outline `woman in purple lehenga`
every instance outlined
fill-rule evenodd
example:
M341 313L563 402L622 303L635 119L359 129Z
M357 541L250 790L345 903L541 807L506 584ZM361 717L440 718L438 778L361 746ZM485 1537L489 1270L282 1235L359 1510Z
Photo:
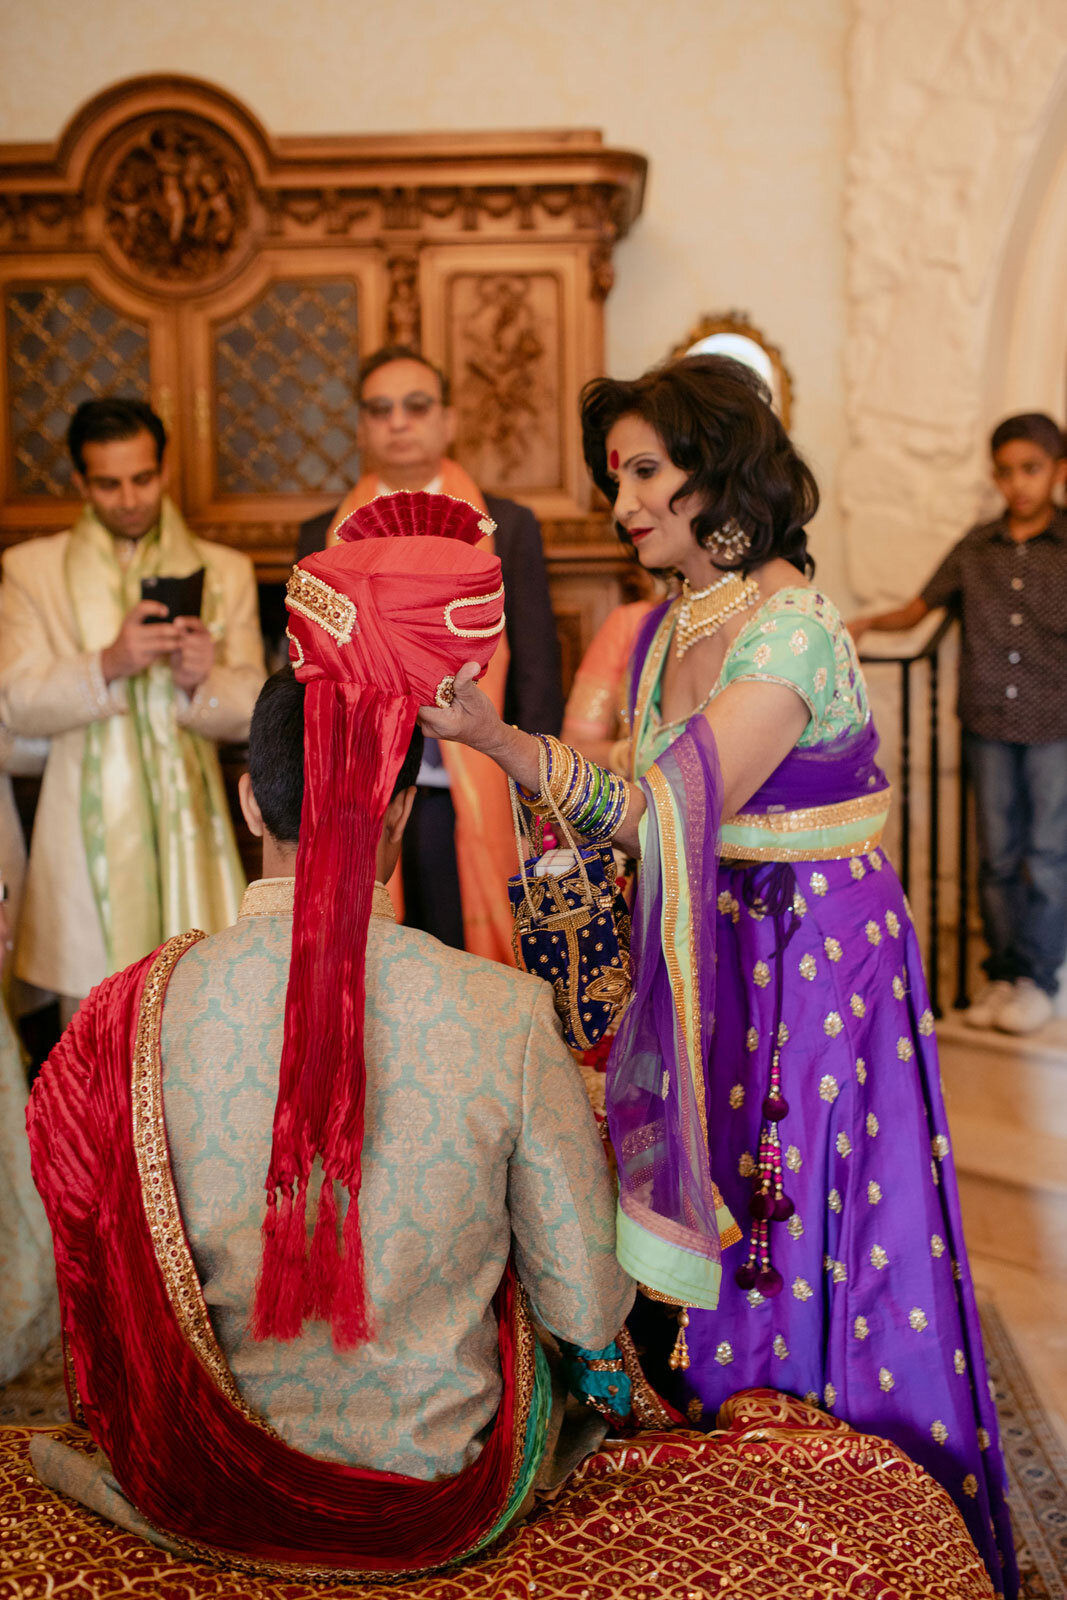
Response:
M671 1396L694 1424L708 1426L731 1393L758 1386L791 1392L899 1445L954 1497L999 1595L1018 1593L997 1428L964 1243L932 1023L916 938L899 880L879 846L890 798L854 648L833 605L804 580L812 571L804 533L818 494L752 373L723 357L682 360L632 383L598 380L582 396L586 461L613 505L620 534L647 567L681 572L683 594L650 614L639 636L631 671L631 790L613 839L640 859L632 945L633 993L608 1060L608 1116L619 1172L618 1257L653 1298L682 1308ZM540 789L539 741L504 727L461 674L454 708L427 725L490 752L528 791ZM579 833L598 838L593 809L557 785Z

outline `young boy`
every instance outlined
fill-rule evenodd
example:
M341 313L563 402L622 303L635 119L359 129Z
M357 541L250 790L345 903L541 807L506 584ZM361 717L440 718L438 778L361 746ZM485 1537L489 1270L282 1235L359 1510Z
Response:
M965 758L976 796L981 910L989 955L984 967L990 981L965 1014L968 1025L1026 1034L1051 1018L1058 971L1067 953L1067 513L1054 504L1054 492L1067 476L1064 434L1045 413L1029 413L1006 418L991 435L993 478L1007 505L997 521L974 527L952 548L917 598L899 608L851 623L854 639L867 629L891 631L913 627L933 608L953 607L962 625L958 710L964 730Z

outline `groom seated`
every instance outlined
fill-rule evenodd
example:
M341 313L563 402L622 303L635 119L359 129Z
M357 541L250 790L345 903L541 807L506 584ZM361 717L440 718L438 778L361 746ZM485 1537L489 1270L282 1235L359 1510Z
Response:
M187 1558L288 1578L410 1577L397 1596L441 1591L416 1575L475 1555L463 1593L558 1592L578 1567L591 1600L663 1578L677 1592L719 1592L743 1576L753 1600L779 1595L782 1572L814 1593L878 1591L974 1600L992 1593L952 1501L898 1450L788 1397L757 1390L724 1406L718 1434L690 1434L648 1388L619 1329L634 1295L614 1256L613 1198L605 1159L577 1073L557 1031L550 986L395 925L384 884L397 861L420 755L416 708L446 697L463 662L485 667L502 626L499 562L475 547L488 519L444 496L397 495L353 513L340 546L302 562L288 588L294 668L266 684L254 714L244 814L264 839L264 878L249 888L236 925L210 938L188 932L101 985L85 1002L36 1083L28 1121L34 1174L53 1230L72 1413L80 1427L0 1431L0 1512L19 1510L11 1582L62 1566L88 1600L116 1593L134 1570L144 1592L218 1593L216 1577ZM582 1391L652 1434L603 1445L604 1424L586 1408L563 1461L560 1405L526 1300L559 1339L582 1345ZM233 1599L265 1592L255 1578L226 1578ZM27 1447L42 1481L70 1498L51 1498L26 1472ZM556 1496L523 1523L538 1487ZM83 1506L127 1530L104 1534Z

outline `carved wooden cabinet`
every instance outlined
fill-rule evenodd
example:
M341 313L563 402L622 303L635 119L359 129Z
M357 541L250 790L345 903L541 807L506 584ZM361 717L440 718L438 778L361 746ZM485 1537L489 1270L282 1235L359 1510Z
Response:
M484 489L522 499L542 516L567 671L621 591L627 572L582 464L576 402L582 383L603 369L602 312L612 281L611 249L640 212L646 163L640 155L607 149L595 131L274 138L232 96L194 79L156 75L119 84L85 105L53 146L0 146L0 541L67 526L76 512L63 440L71 411L82 398L109 393L149 395L169 426L172 491L193 527L251 553L262 580L280 580L293 558L299 520L335 504L358 475L354 384L360 355L389 340L417 345L451 373L459 419L456 454Z

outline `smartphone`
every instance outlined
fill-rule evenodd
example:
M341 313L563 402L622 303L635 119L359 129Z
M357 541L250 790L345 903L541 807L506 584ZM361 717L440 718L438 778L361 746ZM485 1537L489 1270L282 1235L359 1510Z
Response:
M167 606L167 616L154 615L144 619L146 624L171 622L181 617L199 617L201 612L205 569L202 567L184 577L162 576L150 576L141 579L141 599L157 601Z

